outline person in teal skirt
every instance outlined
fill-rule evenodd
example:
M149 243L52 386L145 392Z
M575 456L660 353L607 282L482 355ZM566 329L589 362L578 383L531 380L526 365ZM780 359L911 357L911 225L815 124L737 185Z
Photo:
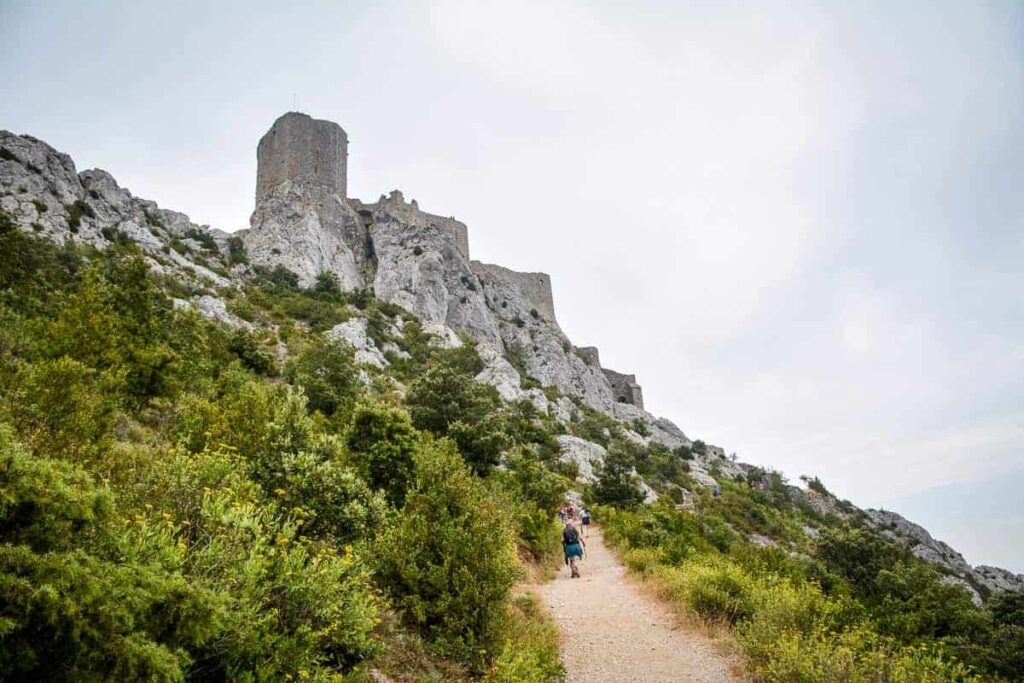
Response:
M565 563L571 568L571 578L579 578L580 576L577 560L582 560L584 553L585 544L578 531L571 522L567 522L563 530L562 539Z

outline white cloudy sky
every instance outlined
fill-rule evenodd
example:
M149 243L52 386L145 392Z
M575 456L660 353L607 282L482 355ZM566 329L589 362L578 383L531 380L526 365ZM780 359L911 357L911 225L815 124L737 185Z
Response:
M1024 572L1024 126L1024 5L1018 2L572 2L411 1L390 3L0 2L0 127L41 137L74 157L80 168L104 167L135 192L224 230L247 227L255 182L255 143L277 115L294 108L341 123L350 135L349 194L369 199L398 186L426 209L466 220L475 258L552 274L559 320L576 343L598 345L606 366L638 374L650 409L751 462L775 466L792 477L816 473L835 491L861 505L885 505L907 513L977 562L997 563Z

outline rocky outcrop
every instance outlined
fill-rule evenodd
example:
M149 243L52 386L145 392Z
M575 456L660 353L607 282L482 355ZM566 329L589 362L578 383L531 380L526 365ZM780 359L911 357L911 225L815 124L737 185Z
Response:
M230 284L229 277L212 269L223 271L219 247L207 227L194 224L183 214L162 209L154 202L136 198L126 189L120 187L109 173L96 169L78 173L71 158L33 137L0 130L0 209L13 218L21 229L46 236L57 242L69 240L102 248L116 242L132 242L141 247L154 271L177 275L182 280L204 286L224 287Z
M557 440L561 449L560 460L577 464L578 470L578 479L583 482L588 483L596 480L595 466L603 462L607 452L603 446L572 435L558 435Z
M355 317L335 326L325 333L328 338L346 343L354 349L356 362L373 366L377 368L383 368L389 365L382 352L368 334L368 319L360 317Z
M436 223L431 216L410 207L399 192L393 192L391 196L360 210L363 221L369 220L368 234L375 259L375 274L372 280L373 291L378 298L400 305L424 319L441 323L457 331L463 331L479 341L500 344L501 338L496 322L485 301L479 281L474 274L455 233Z
M897 513L889 511L869 509L867 513L869 524L892 540L906 545L915 556L925 561L936 565L946 572L967 582L973 587L980 587L992 593L1010 590L1024 593L1024 575L1012 573L1003 569L986 566L973 567L965 561L962 555L944 542L934 539L926 529L906 519Z
M252 262L269 267L282 266L298 275L300 285L310 287L321 272L333 273L344 290L366 288L365 270L367 258L365 247L366 232L358 217L340 195L314 192L300 185L286 181L277 185L262 197L251 218L252 229L244 234L245 247Z
M517 274L507 269L473 261L473 270L480 283L493 319L496 323L506 352L521 358L528 374L545 386L555 386L564 393L600 410L610 412L614 403L611 388L600 369L589 365L575 353L574 347L562 331L555 320L546 316L537 308L538 296L533 285L522 290L523 275L534 276L539 274Z

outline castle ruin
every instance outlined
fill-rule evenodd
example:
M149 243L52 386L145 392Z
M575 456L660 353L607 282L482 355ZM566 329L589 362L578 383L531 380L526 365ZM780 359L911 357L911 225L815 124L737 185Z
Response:
M324 271L334 274L343 290L370 288L377 296L405 307L424 318L441 322L480 340L547 351L544 360L531 369L539 378L586 397L595 405L608 410L615 401L643 408L642 391L634 376L602 368L596 347L573 349L557 324L550 276L541 272L523 272L471 260L467 226L454 218L423 212L415 200L408 201L397 189L371 203L347 197L347 134L338 124L291 111L278 118L258 142L256 207L243 240L253 262L270 267L282 266L297 274L301 286L310 287Z
M613 390L616 402L629 404L644 409L642 387L637 383L635 375L621 373L602 367L598 348L592 346L576 348L576 353L589 365L600 368Z
M321 191L328 195L347 196L347 135L339 125L330 121L314 119L308 115L296 112L289 112L277 119L267 133L260 139L257 150L257 180L256 201L257 205L283 182L291 182L307 190Z

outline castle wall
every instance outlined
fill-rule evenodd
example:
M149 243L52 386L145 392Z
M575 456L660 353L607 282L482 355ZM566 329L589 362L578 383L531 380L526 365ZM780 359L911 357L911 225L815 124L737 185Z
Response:
M643 401L642 388L636 381L635 375L629 375L620 373L607 369L601 369L611 385L617 402L630 404L642 409L644 408Z
M290 112L277 119L269 130L260 140L257 151L258 162L256 200L257 205L279 185L287 180L299 185L304 189L324 191L330 195L347 196L347 134L338 124L328 121L314 119L305 114Z
M383 210L410 225L432 227L451 237L462 256L468 260L469 256L468 230L465 224L451 217L445 217L421 211L415 199L410 202L405 201L403 193L398 190L394 190L386 196L382 195L377 203L366 203L356 199L348 199L348 204L359 213L365 217L367 221L372 221L374 212Z
M501 266L474 261L473 265L475 270L484 272L497 279L513 284L524 300L540 314L552 322L556 321L553 300L550 276L546 273L536 272L520 272L511 270Z
M600 362L599 351L597 347L577 347L576 350L577 354L589 365L600 368Z

